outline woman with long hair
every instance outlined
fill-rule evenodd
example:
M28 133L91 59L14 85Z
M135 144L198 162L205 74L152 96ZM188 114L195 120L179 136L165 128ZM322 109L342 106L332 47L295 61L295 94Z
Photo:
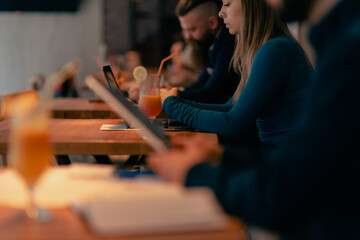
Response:
M246 133L255 122L259 132L259 139L264 145L273 146L283 141L287 135L297 128L295 120L301 117L302 110L304 106L307 93L307 87L310 81L311 67L308 62L304 51L288 30L287 26L263 0L224 0L219 16L224 19L224 22L230 33L236 35L236 45L232 61L232 67L242 77L234 96L225 104L220 105L212 104L202 104L178 98L176 90L162 90L163 109L165 113L190 126L200 130L214 133L236 142L240 139L246 142Z

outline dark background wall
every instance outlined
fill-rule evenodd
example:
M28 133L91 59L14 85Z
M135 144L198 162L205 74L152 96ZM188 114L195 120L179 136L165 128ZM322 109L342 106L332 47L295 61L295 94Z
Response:
M0 3L0 11L36 11L41 12L45 11L46 13L47 11L54 12L74 12L78 10L79 2L79 0L1 0Z
M124 53L130 50L135 50L140 52L144 65L149 66L158 66L160 60L168 55L171 44L180 38L181 34L180 26L177 18L174 13L175 7L179 0L144 0L140 1L126 0L105 0L104 9L104 30L105 42L110 51L114 50L120 53Z

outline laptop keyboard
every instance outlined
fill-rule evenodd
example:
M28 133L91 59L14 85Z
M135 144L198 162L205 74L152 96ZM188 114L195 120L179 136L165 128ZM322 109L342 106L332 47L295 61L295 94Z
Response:
M160 118L156 119L150 119L150 122L154 125L164 128L168 128L169 126L169 121L170 119L163 118Z
M174 119L162 118L158 118L156 119L150 119L150 121L152 124L157 126L163 129L174 130L193 130L193 128L189 127L178 121Z

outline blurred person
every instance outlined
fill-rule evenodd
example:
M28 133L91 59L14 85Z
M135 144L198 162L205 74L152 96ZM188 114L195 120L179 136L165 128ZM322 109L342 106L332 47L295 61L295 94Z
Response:
M115 78L118 80L120 79L122 74L121 75L121 70L119 62L119 55L117 51L109 51L106 58L107 60L107 62L103 65L110 65L114 74Z
M45 84L46 78L44 75L39 73L32 76L27 79L28 87L31 90L41 91Z
M276 5L281 14L297 13L291 19L306 19L313 25L310 35L310 40L317 52L316 71L302 120L302 127L285 142L268 152L253 151L244 148L214 145L203 139L194 139L185 143L177 143L181 148L150 156L147 160L157 173L168 180L183 183L188 186L206 186L212 189L227 212L241 217L253 226L259 226L269 231L278 233L281 239L303 240L310 239L319 240L360 239L359 220L359 196L357 192L359 188L360 155L357 147L360 130L356 127L360 121L358 106L360 102L358 91L360 87L360 0L315 0L307 2L309 11L299 12L294 9L288 11L284 6L296 6L297 2L306 3L298 0L277 0L285 5ZM234 3L235 0L225 0L223 4ZM208 157L214 164L203 162ZM270 4L275 1L267 0ZM221 161L220 165L214 165Z
M186 45L181 41L176 41L173 45L170 50L170 55L176 52L181 53L174 56L171 60L171 66L167 75L167 79L166 79L170 86L177 87L187 87L197 81L201 73L206 66L207 62L207 55L200 47L197 42L192 41L188 41Z
M179 40L177 41L176 41L171 45L170 50L170 55L171 55L177 52L179 53L183 51L185 47L185 45L184 41L180 40ZM176 60L176 61L180 61L181 59L180 55L175 55L171 60L171 61Z
M188 87L197 81L201 73L204 69L208 61L207 53L205 53L203 48L199 46L198 42L190 40L186 44L182 41L178 41L174 42L170 49L170 55L176 53L180 53L171 58L171 64L168 66L166 74L164 83L162 83L160 87L165 88L177 87L183 91L184 87ZM140 86L137 83L135 86L131 87L128 91L129 98L137 103L139 99Z
M163 105L163 111L168 115L187 125L202 131L216 133L221 137L221 143L228 142L257 146L260 140L264 146L271 147L282 142L288 134L298 128L297 118L300 118L304 106L311 74L311 69L304 52L291 34L285 23L279 19L277 14L262 1L247 2L243 3L239 0L230 3L226 2L218 15L223 18L227 28L231 34L236 35L236 46L232 61L232 67L237 73L241 74L242 78L233 97L226 104L205 104L187 100L177 96L176 89L171 91L161 90Z
M181 57L184 67L185 68L191 71L197 72L199 75L207 63L208 59L207 60L206 54L196 41L188 41L181 55Z
M166 81L170 86L179 87L184 86L182 84L184 81L186 86L187 78L178 77L181 70L183 69L182 66L181 52L183 51L185 47L185 43L183 41L179 40L173 43L170 48L170 55L174 54L175 53L180 53L176 55L175 55L170 59L171 63L167 66L166 77Z
M119 84L122 80L122 71L120 65L120 56L118 52L116 51L111 50L106 53L106 60L104 61L99 57L94 57L94 60L96 63L98 70L87 76L89 77L93 77L99 80L99 81L106 82L106 80L102 70L103 65L110 65L114 74L114 75L118 82ZM84 88L87 88L87 86L84 82Z
M141 57L139 52L137 51L127 51L125 54L120 57L120 64L122 71L122 75L123 81L128 82L126 81L130 82L134 80L133 76L132 72L133 73L134 68L140 65L141 65ZM127 88L126 91L128 90Z
M122 91L126 94L130 87L128 86L133 82L132 71L132 66L140 64L139 54L135 52L127 52L124 56L120 55L117 51L113 50L109 50L106 55L106 62L102 61L99 57L95 57L94 59L97 65L98 70L91 74L86 77L92 77L107 84L104 74L102 70L104 65L110 65L110 66L118 84ZM87 86L84 81L83 88L87 89Z
M82 65L81 61L76 59L68 62L56 73L50 76L45 82L44 88L45 96L49 98L60 98L67 97L74 98L79 96L77 88L76 80L76 76L78 73Z
M141 64L141 60L140 53L136 51L127 51L125 55L125 70L131 72L132 74L133 69Z

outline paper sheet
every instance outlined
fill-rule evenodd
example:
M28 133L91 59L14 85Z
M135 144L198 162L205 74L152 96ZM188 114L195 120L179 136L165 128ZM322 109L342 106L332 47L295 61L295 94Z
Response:
M101 128L100 129L100 130L105 131L111 131L128 130L138 130L140 129L136 129L128 128L126 125L122 124L102 124Z

